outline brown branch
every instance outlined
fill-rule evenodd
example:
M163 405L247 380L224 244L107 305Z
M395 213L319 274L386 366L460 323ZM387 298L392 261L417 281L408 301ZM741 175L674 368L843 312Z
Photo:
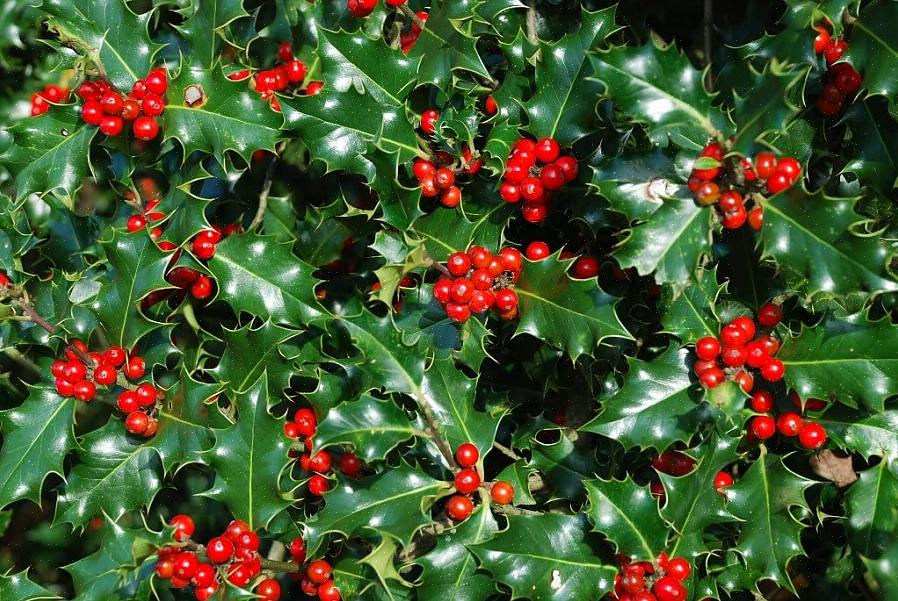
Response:
M535 3L535 0L527 0L526 28L528 40L534 45L538 44L537 23L537 15Z
M436 418L430 405L430 401L422 391L418 390L415 395L419 405L428 423L428 433L443 456L452 471L457 471L460 469L456 462L454 455L450 447L439 431L439 423Z
M421 20L413 10L405 3L404 3L398 7L406 18L413 22L422 30L425 28L425 22Z
M523 458L518 455L511 449L507 447L496 441L494 441L492 446L511 459L515 461L522 459Z

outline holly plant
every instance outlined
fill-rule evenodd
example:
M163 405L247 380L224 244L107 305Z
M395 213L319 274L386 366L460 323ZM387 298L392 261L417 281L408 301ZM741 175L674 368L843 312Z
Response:
M147 600L288 599L383 601L674 601L898 598L898 3L893 0L606 1L602 0L8 0L0 2L0 566L0 600Z

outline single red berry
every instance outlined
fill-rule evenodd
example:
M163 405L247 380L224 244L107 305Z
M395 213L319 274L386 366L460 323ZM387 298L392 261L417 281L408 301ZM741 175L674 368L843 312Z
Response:
M599 272L599 262L595 257L586 255L577 259L573 266L573 276L580 279L587 279L597 276Z
M201 260L207 260L211 259L215 252L216 248L215 242L205 237L197 236L192 243L192 249L195 256Z
M283 41L279 44L278 51L278 56L281 62L286 63L292 60L293 56L292 45L290 41Z
M834 102L823 96L817 99L816 105L819 112L826 117L832 117L838 115L843 109L843 102Z
M471 442L465 442L458 446L456 453L456 459L459 465L466 468L474 466L479 461L479 451Z
M141 112L140 105L136 100L130 98L124 100L121 113L122 118L126 121L132 121L139 117Z
M776 172L786 175L790 183L793 183L797 180L801 173L801 166L797 159L790 157L783 157L777 162Z
M152 70L150 72L144 80L144 82L147 92L159 96L163 96L167 89L167 83L166 72L164 68L159 67Z
M231 541L236 543L245 531L246 532L251 531L247 523L241 520L237 520L235 519L230 522L226 528L224 535Z
M304 93L308 96L316 95L322 90L324 86L324 82L318 81L314 81L309 83Z
M696 199L699 205L706 206L713 204L719 200L721 193L718 184L711 182L702 182L697 188L695 192Z
M453 185L443 190L440 194L440 203L447 208L455 208L461 203L461 191L458 187Z
M160 558L157 562L155 568L155 572L161 579L168 579L172 577L174 570L174 561L170 558L162 558L160 555Z
M554 165L561 169L565 177L565 182L568 183L576 179L578 172L578 164L575 158L571 156L560 156L554 163Z
M244 587L252 578L252 576L249 568L245 562L233 563L228 571L228 581L232 584L238 587Z
M732 475L725 471L719 471L715 477L714 484L714 488L718 490L732 486L734 482Z
M333 580L329 580L318 586L317 592L319 601L340 601L341 595Z
M310 479L308 484L309 492L315 496L323 496L329 488L328 480L319 474L315 474Z
M758 154L755 158L754 164L757 175L761 180L766 180L774 174L776 168L777 162L775 155L771 153L764 152Z
M440 117L440 113L435 109L429 109L422 113L420 124L421 130L427 134L432 135L435 131L435 126Z
M769 356L775 355L779 348L780 344L778 340L772 335L768 335L762 337L758 340L767 352Z
M191 286L190 289L191 296L197 299L202 300L208 298L212 293L213 288L211 279L204 275L200 275Z
M751 373L745 370L741 370L734 374L733 379L745 393L750 394L754 386L754 378Z
M270 578L268 578L261 581L255 588L255 593L261 601L277 601L280 599L281 591L281 587L277 580Z
M727 212L736 210L741 207L744 207L744 201L742 195L738 192L733 190L729 190L722 193L719 198L718 203L720 210L726 213Z
M134 391L141 406L147 406L155 404L158 396L158 392L152 384L144 383L138 386Z
M492 95L486 97L485 104L485 110L487 115L491 116L495 115L498 111L498 106L496 101Z
M751 407L753 411L760 413L765 413L770 412L773 408L773 403L774 403L772 394L768 391L764 390L759 390L753 393L751 401Z
M67 398L73 396L74 392L74 384L61 377L57 377L54 382L56 390L60 395Z
M339 464L338 463L340 471L347 476L352 478L357 477L361 470L363 465L362 460L353 453L347 452L340 457Z
M719 143L715 142L709 142L704 148L700 154L700 156L713 158L719 161L723 159L725 152L723 147Z
M786 174L777 172L767 180L767 185L768 191L772 194L776 194L785 190L791 187L793 183Z
M441 168L437 169L433 177L434 183L439 189L447 189L455 184L455 175L453 171L445 166Z
M219 536L211 539L208 543L206 549L209 560L215 563L225 563L229 561L233 555L234 551L234 545L231 540L223 536Z
M144 115L151 117L157 116L162 114L165 106L164 101L161 97L154 94L149 94L141 99L141 109Z
M536 156L539 161L545 164L551 163L557 159L560 153L560 147L557 141L552 138L543 138L536 143L535 150Z
M132 128L134 136L139 140L147 141L155 139L159 133L159 126L156 120L151 117L142 116L135 119Z
M754 321L750 318L746 316L741 316L734 319L731 324L739 327L744 330L746 334L748 339L752 339L755 335L756 331L756 327Z
M138 356L132 356L128 361L124 368L124 372L127 378L131 380L137 380L144 376L146 366L143 358Z
M241 533L234 542L236 547L254 551L258 550L260 541L258 535L251 530L248 529Z
M445 506L447 515L454 521L462 521L468 518L473 511L473 504L469 498L463 495L457 494L449 498Z
M769 358L761 368L761 374L764 379L770 382L775 382L781 380L784 374L784 365L778 358Z
M747 221L747 213L743 205L734 210L725 213L722 222L723 227L727 229L736 229L742 226Z
M845 64L847 68L840 71L835 78L835 84L839 90L846 94L852 94L858 91L862 84L863 80L860 74L847 63L841 63L837 66Z
M508 288L506 289L498 290L495 294L495 300L496 308L501 312L507 312L515 309L518 305L518 297L514 290Z
M756 438L760 440L766 440L772 437L776 431L776 423L772 417L765 415L760 415L751 418L749 429L750 433Z
M480 484L480 478L476 470L472 468L466 468L459 471L455 477L454 482L457 492L464 494L470 494L476 491Z
M846 41L839 39L831 39L824 50L824 57L828 65L831 65L841 59L844 54L848 49L848 45Z
M76 94L85 101L95 100L99 94L99 88L94 82L86 81L81 83L77 89Z
M310 563L306 570L306 577L312 582L316 584L321 584L330 578L332 573L332 567L326 560L315 560Z
M63 370L63 377L69 382L73 384L85 378L86 374L86 370L83 364L76 358L65 363Z
M541 180L536 177L525 177L520 183L519 189L523 198L528 201L539 201L543 196L545 189Z
M655 583L652 589L657 601L685 601L687 598L687 591L678 580L670 576L664 576Z
M691 573L691 565L686 559L679 557L673 557L668 560L666 571L667 576L673 577L677 580L681 581L689 577ZM715 480L715 488L722 488L716 484L722 474L729 477L730 483L732 485L732 478L725 472L719 472Z
M548 206L542 202L525 202L522 207L522 218L529 223L540 223L545 220L548 214Z
M199 563L192 579L194 584L199 590L209 586L216 581L217 571L210 563Z
M528 260L533 261L539 261L549 256L551 253L549 246L544 242L540 241L534 241L529 244L525 250L525 254Z
M78 401L88 402L93 399L96 393L96 388L93 382L86 380L80 380L82 381L75 382L73 386L73 395Z
M694 362L693 369L694 373L699 376L706 371L710 369L719 368L718 364L716 360L704 360L700 359Z
M505 181L515 184L520 184L529 174L530 166L520 159L510 159L507 163L503 177Z
M121 96L114 92L110 92L102 95L99 100L103 112L109 115L120 115L123 107L123 100Z
M309 464L311 471L323 474L329 473L332 463L332 458L329 452L323 450L318 452L310 458L310 462Z
M303 578L301 582L301 589L304 594L308 596L317 596L318 586L312 582L307 578Z
M566 180L565 172L555 163L551 163L544 167L540 175L541 182L546 189L553 190L560 188L565 184Z
M433 162L418 158L413 163L413 175L420 181L428 177L433 177L436 171L436 168Z
M733 324L728 324L722 328L720 339L724 346L744 346L749 340L747 333L743 328Z
M520 187L517 185L504 180L500 185L499 193L501 198L508 203L513 204L521 201L521 194Z
M523 256L517 248L505 247L500 251L499 256L503 263L504 268L509 271L516 272L520 272L523 267Z
M714 360L720 353L721 349L720 343L716 338L708 336L699 339L695 344L696 354L699 358L708 361Z
M113 137L117 136L121 133L123 126L123 120L117 116L104 116L100 122L99 127L100 131L105 135Z
M713 368L705 371L700 374L699 378L703 385L709 388L714 388L725 381L725 374L720 368Z
M792 412L787 412L779 415L777 419L777 428L780 433L781 434L787 437L793 437L799 434L800 430L802 429L803 423L801 416L799 414Z
M811 422L804 424L799 433L799 441L802 446L807 449L814 450L823 446L827 440L827 435L825 429L819 424Z
M147 222L143 215L135 214L129 217L127 223L127 228L129 232L134 232L142 229L146 226Z
M492 486L490 492L492 501L497 504L502 505L506 505L512 503L514 496L514 488L512 484L504 481L496 481Z
M133 411L127 415L125 422L125 427L128 432L137 435L141 435L146 431L148 424L148 416L140 410L136 411Z
M116 381L117 375L115 368L110 365L105 363L102 363L97 365L94 371L93 376L95 383L106 386L112 384Z
M317 426L317 418L313 410L308 408L299 408L294 415L294 420L300 427L300 433L302 436L309 437L314 436Z
M760 231L763 226L763 208L760 206L756 206L749 211L747 221L752 230L756 231Z
M766 303L759 309L757 317L759 323L763 326L768 328L772 328L779 324L782 320L783 316L782 306L772 303Z
M126 415L138 410L140 407L139 399L134 391L127 390L120 393L117 399L117 406L122 413L126 414Z
M815 53L818 54L823 54L831 39L831 35L824 26L816 26L814 29L818 32L813 44Z

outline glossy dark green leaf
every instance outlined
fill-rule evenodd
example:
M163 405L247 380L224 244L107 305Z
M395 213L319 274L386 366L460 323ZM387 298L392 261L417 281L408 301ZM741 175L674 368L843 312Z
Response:
M579 30L551 43L541 42L540 47L540 58L536 68L535 78L536 90L533 97L524 105L529 117L528 131L538 138L553 137L563 146L569 145L594 131L596 97L602 92L600 83L590 78L591 68L587 59L589 51L599 46L617 27L615 23L615 6L593 12L582 10Z
M648 486L640 486L631 479L621 480L598 480L584 482L589 498L588 515L595 530L602 533L615 547L617 552L629 556L635 561L653 561L665 547L668 535L668 528L658 511L658 502L651 493Z
M0 598L21 601L57 600L62 598L32 581L29 577L27 569L16 573L0 574Z
M325 495L325 507L316 514L314 519L306 522L305 536L311 555L319 547L327 533L338 532L348 535L367 533L376 533L390 537L404 545L408 543L416 532L431 521L425 510L439 493L449 488L450 484L435 479L405 463L392 467L379 474L359 480L343 480Z
M56 520L82 527L92 519L105 514L114 521L127 512L145 508L150 504L162 486L162 464L158 452L141 439L127 434L122 419L113 417L101 428L86 435L79 445L78 456L80 461L66 476L67 481L58 498Z
M574 360L585 354L592 354L601 341L608 337L630 337L615 313L615 299L603 291L594 279L576 280L569 277L565 271L572 261L559 259L558 253L540 261L532 262L526 260L515 290L519 298L520 319L515 334L527 333L563 350Z
M508 469L513 469L516 489L529 497L527 482L531 474L539 473L544 480L550 484L549 500L578 498L584 495L584 481L595 477L599 465L595 457L595 450L588 445L576 444L562 432L556 442L544 443L534 438L529 441L531 454L528 461L519 461Z
M270 396L278 398L282 390L288 386L293 371L288 359L284 354L286 343L300 336L299 332L273 324L270 320L257 327L250 325L235 330L223 329L220 336L226 347L219 364L212 373L221 382L226 384L231 391L239 393L248 389L263 373L267 372Z
M898 124L888 113L883 103L872 98L864 102L855 102L845 115L845 121L852 130L853 157L844 168L842 172L853 173L866 185L870 186L879 194L887 196L898 183Z
M496 203L488 205L468 207L468 203L463 199L463 217L455 211L441 208L415 221L414 228L416 234L424 239L426 247L433 259L441 262L454 252L467 249L474 244L483 246L493 252L498 251L495 247L513 210L508 204L500 201L494 192Z
M701 269L695 274L693 284L681 290L668 285L664 288L660 305L662 312L662 324L665 331L675 335L684 343L693 342L704 336L718 336L720 329L720 319L717 314L717 303L726 286L717 284L716 269Z
M248 235L235 235L223 239L216 247L215 255L206 264L215 279L219 294L236 312L244 311L278 323L293 324L306 324L322 316L322 310L314 294L314 287L319 281L311 276L315 268L301 260L292 253L290 245L276 242L270 238Z
M0 413L0 431L3 435L3 442L0 448L0 509L15 501L25 499L40 502L41 488L46 477L51 474L63 474L63 461L67 453L75 447L75 439L73 430L74 416L77 401L60 397L50 387L36 387L29 390L29 396L22 405Z
M689 351L672 346L662 355L649 362L631 358L630 370L624 383L617 394L603 402L603 410L596 418L582 426L581 430L600 434L618 441L628 447L652 448L663 450L675 442L689 440L699 424L710 418L710 406L703 401L703 390L700 384L690 381Z
M421 58L418 70L418 84L430 84L441 86L448 85L455 71L466 71L487 79L491 78L477 51L475 38L465 31L465 21L471 19L480 2L476 0L457 0L459 1L438 4L429 12L427 21L409 55L414 58Z
M469 547L479 560L481 567L491 573L495 580L511 588L511 599L530 599L534 601L567 601L574 599L581 601L596 601L612 588L616 567L603 563L594 550L588 531L589 524L583 515L542 514L530 516L508 516L508 527L489 540Z
M595 78L604 84L606 93L623 112L637 122L645 124L653 141L666 146L668 137L676 143L687 147L700 148L718 132L729 133L730 126L725 115L712 105L713 96L706 91L702 83L703 72L693 67L685 55L672 45L665 46L655 40L639 48L617 47L591 56Z
M17 200L33 193L43 194L52 193L60 197L70 207L74 202L74 196L83 179L90 176L92 169L89 158L89 148L97 130L83 123L72 105L51 108L46 114L24 120L0 133L0 164L9 169L15 178ZM9 136L9 146L4 149L2 139L4 135Z
M800 109L791 103L792 90L805 73L786 69L775 63L771 63L770 67L761 72L751 71L749 80L746 84L750 89L743 97L737 93L734 96L734 107L731 114L737 132L731 150L747 156L757 141L764 138L766 134L777 132L785 128Z
M796 508L807 508L805 492L814 482L796 474L787 468L780 457L763 453L733 486L724 490L728 501L727 509L742 521L737 549L755 580L769 579L786 588L792 588L793 584L787 573L787 567L791 559L804 553L801 541L802 524L793 517L790 511Z
M785 367L785 381L804 398L837 399L842 403L855 407L861 407L878 412L883 412L885 399L894 394L898 381L898 330L886 320L869 321L864 313L860 313L844 318L830 317L814 327L803 328L797 337L786 339L778 355Z
M597 165L592 168L592 179L590 184L598 190L599 194L608 200L613 210L621 213L631 220L647 220L660 209L664 208L664 198L692 199L692 194L680 180L674 161L659 149L649 154L628 154L604 159Z
M885 291L898 290L898 284L886 272L885 267L889 256L894 253L879 236L860 235L860 216L855 213L855 199L829 198L821 191L810 194L800 186L795 186L787 192L781 193L769 200L764 206L764 226L761 231L762 256L773 260L784 271L798 278L808 292L820 292L844 295L855 293L871 294Z
M898 17L898 6L892 0L876 0L866 5L852 25L849 47L842 59L858 68L864 79L863 86L867 94L884 96L888 100L892 115L896 114L896 95L898 88L898 42L892 32L892 25Z
M179 11L185 18L185 22L176 27L190 47L191 55L196 62L208 68L214 67L223 52L233 45L226 41L226 28L236 20L249 16L243 6L242 0L191 0L188 5L184 7Z
M245 393L236 396L237 413L236 424L227 429L215 431L215 446L204 455L205 462L215 471L216 478L212 488L202 494L225 503L236 518L244 520L253 528L263 527L290 504L279 487L280 474L287 464L288 439L283 435L283 422L268 414L268 391L267 377L264 373Z
M898 410L888 410L870 416L867 412L851 409L839 404L833 404L822 416L814 419L825 428L830 439L838 446L861 454L866 458L878 456L890 461L898 460Z
M861 472L858 481L851 485L846 498L848 518L847 529L850 543L855 550L868 558L876 558L881 556L898 535L898 509L894 501L898 494L898 468L894 462L882 461L877 465Z
M358 400L344 402L329 411L326 418L319 423L315 437L315 448L324 448L332 445L345 444L353 447L355 454L367 462L383 460L388 452L401 443L413 437L422 435L426 427L420 418L410 420L406 412L398 407L393 401L377 399L364 393Z

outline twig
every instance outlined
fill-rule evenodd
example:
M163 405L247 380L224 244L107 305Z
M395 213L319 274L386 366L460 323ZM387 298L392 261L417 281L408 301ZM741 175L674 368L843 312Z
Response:
M496 505L492 507L494 511L507 515L531 516L536 515L543 515L543 512L534 511L507 505Z
M526 26L528 40L534 45L538 44L537 25L537 15L536 11L535 0L528 0L527 3Z
M7 355L10 359L34 375L40 377L42 373L39 367L27 357L13 347L9 347L4 349L3 348L3 353Z
M405 17L413 22L422 30L425 28L425 22L421 20L413 10L405 3L404 3L398 7Z
M419 390L415 395L419 405L428 423L428 428L430 436L441 453L452 471L458 471L459 469L451 449L439 431L439 423L434 414L429 400L423 392Z
M511 449L507 447L496 441L493 442L493 447L500 451L503 454L515 461L522 459L523 458L518 455Z
M263 182L263 186L259 196L259 201L257 210L252 220L246 231L251 231L261 223L264 217L267 207L267 203L273 181L273 174L278 158L276 154L271 160L266 170Z
M703 21L703 43L704 61L706 67L711 64L711 57L713 25L713 0L704 0Z
M20 297L15 300L20 308L30 320L53 336L57 332L58 328L42 317L27 301ZM77 351L79 349L73 349Z

